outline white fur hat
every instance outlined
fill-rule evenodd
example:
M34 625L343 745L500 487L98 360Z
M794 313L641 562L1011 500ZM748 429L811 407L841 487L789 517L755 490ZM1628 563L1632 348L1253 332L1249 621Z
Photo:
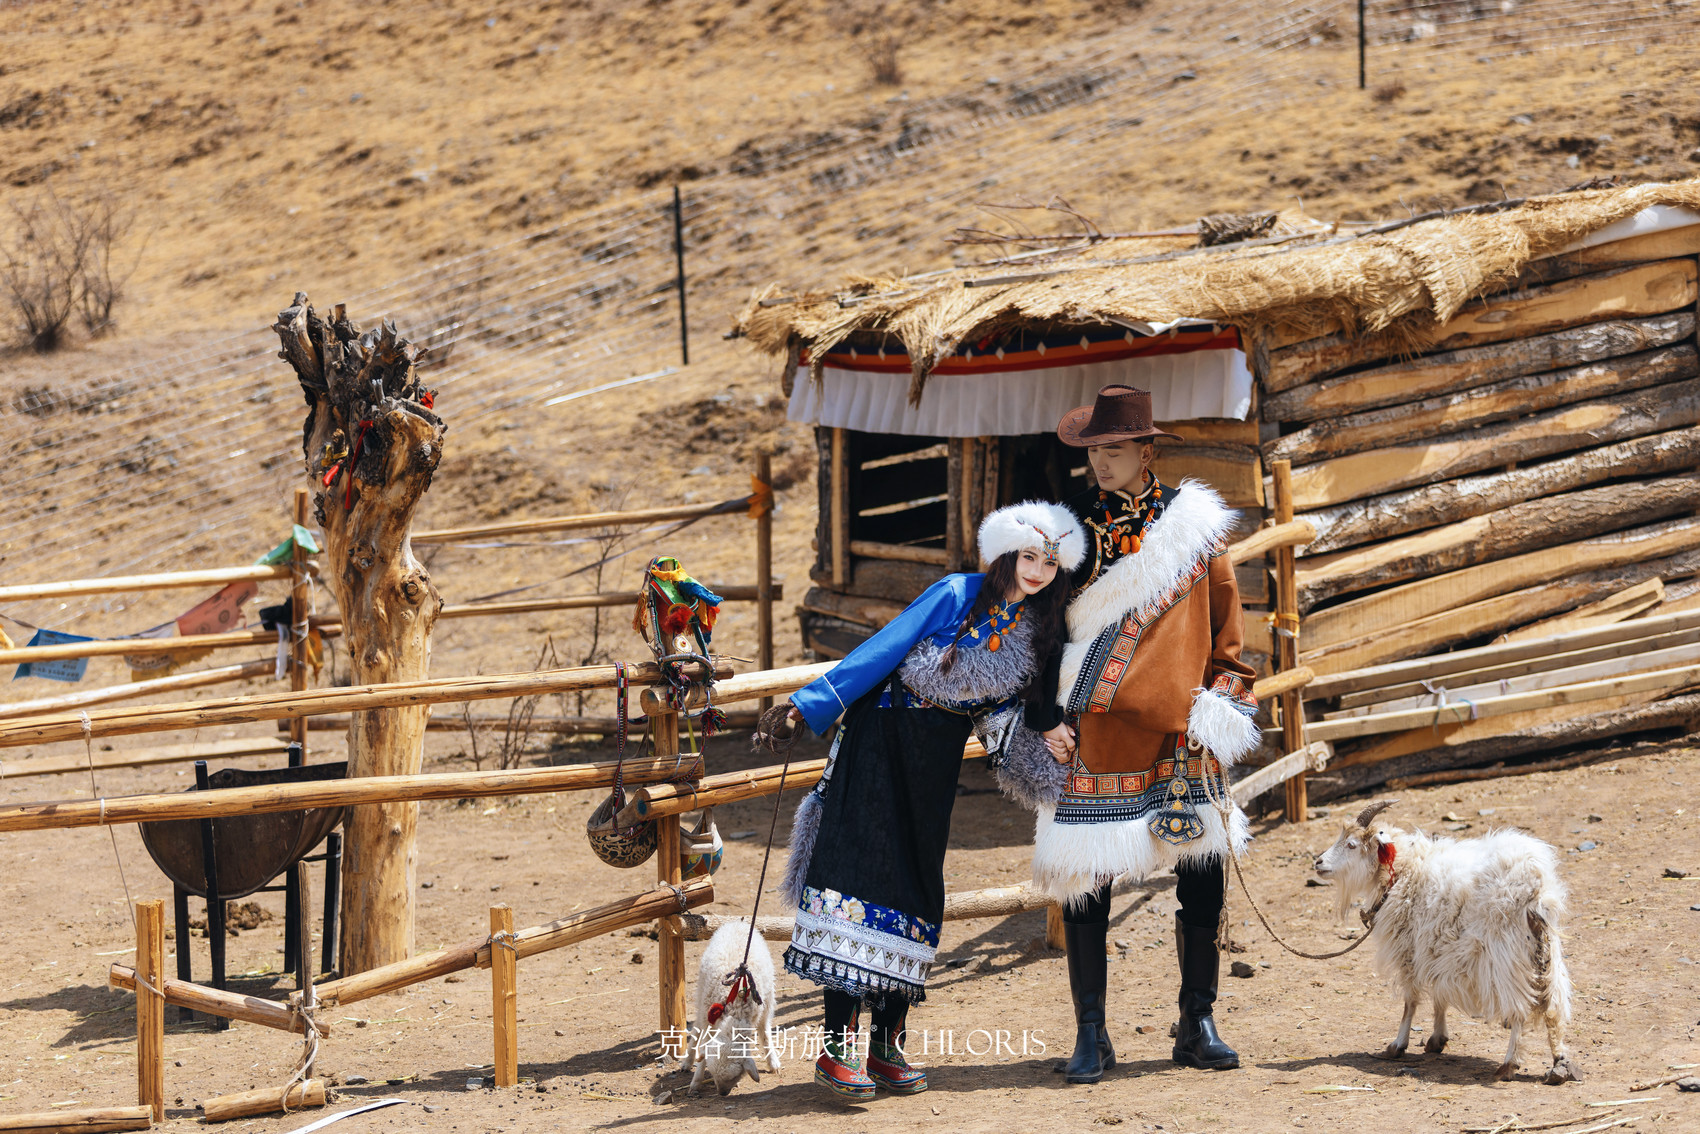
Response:
M1060 505L1036 501L1027 501L999 509L986 516L978 531L978 547L982 561L987 564L1006 553L1030 550L1054 556L1062 570L1073 571L1083 561L1086 549L1085 540L1077 520L1068 510Z

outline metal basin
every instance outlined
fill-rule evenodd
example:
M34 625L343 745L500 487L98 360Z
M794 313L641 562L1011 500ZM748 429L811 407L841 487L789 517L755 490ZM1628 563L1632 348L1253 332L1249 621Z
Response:
M279 873L305 855L342 821L347 808L335 807L250 815L227 816L213 819L220 901L246 897L272 881ZM142 841L155 862L171 881L194 896L208 897L201 838L201 820L175 820L139 824ZM209 776L209 788L231 788L346 779L346 761L298 767L262 770L225 769Z

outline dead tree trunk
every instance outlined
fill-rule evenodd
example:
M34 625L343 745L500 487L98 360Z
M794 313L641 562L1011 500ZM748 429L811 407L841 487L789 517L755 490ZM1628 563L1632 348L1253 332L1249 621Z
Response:
M353 684L405 681L428 677L431 632L443 602L424 567L413 557L409 536L413 514L437 467L446 430L413 369L418 354L388 321L375 330L359 331L339 303L323 317L308 305L306 293L297 293L274 327L283 343L280 356L294 367L309 405L302 435L306 468L316 495L315 513L325 535L324 576L341 609ZM413 954L417 803L353 807L346 825L343 876L344 925L339 970L346 975L406 959ZM361 711L352 716L348 744L351 777L419 773L428 706Z

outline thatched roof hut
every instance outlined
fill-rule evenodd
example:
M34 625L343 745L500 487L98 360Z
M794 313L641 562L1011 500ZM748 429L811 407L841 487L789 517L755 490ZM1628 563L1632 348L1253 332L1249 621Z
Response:
M1051 435L1059 414L1113 380L1152 389L1160 422L1187 440L1158 458L1165 479L1200 475L1241 509L1246 533L1271 520L1270 470L1290 461L1291 506L1318 529L1294 570L1303 663L1329 675L1486 643L1700 608L1700 357L1695 350L1700 181L1575 190L1374 226L1335 226L1289 215L1264 236L1216 247L1168 247L1143 239L1106 239L927 275L854 279L837 291L799 295L771 286L738 315L737 331L782 362L792 418L818 426L821 512L812 590L799 609L807 645L824 656L842 654L944 570L971 569L973 527L988 509L1027 496L1057 497L1085 486L1084 461ZM1394 757L1550 723L1556 707L1362 742ZM1248 611L1269 610L1272 587L1263 561L1239 567ZM1597 708L1634 710L1658 691L1609 698ZM1371 692L1354 708L1326 698L1319 710L1370 713ZM1275 652L1265 628L1258 662ZM1564 681L1570 671L1517 681Z

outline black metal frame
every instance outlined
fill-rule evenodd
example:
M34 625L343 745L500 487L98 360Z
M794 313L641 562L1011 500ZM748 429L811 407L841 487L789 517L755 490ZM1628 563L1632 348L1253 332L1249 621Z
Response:
M204 872L207 892L206 909L211 972L210 987L222 990L226 988L226 899L211 897L219 892L216 830L211 819L200 820ZM323 853L306 855L297 861L325 863L321 972L334 972L337 950L342 834L334 830L325 835ZM283 868L284 885L263 885L254 893L285 893L283 972L302 980L298 922L303 915L294 862ZM174 911L176 927L177 979L192 981L192 959L190 949L189 892L174 883ZM288 747L288 768L302 767L304 763L304 748L296 742ZM207 761L195 761L196 790L209 789ZM206 1016L214 1030L226 1030L231 1022L222 1016ZM195 1019L194 1011L180 1006L177 1018L181 1023Z

